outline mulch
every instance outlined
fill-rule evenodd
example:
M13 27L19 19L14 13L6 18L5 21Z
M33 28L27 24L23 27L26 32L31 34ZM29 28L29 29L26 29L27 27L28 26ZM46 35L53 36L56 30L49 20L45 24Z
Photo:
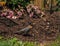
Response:
M59 16L60 12L55 12L52 14L46 13L46 15L42 17L40 15L40 18L31 18L27 16L25 16L21 18L15 20L11 19L8 19L4 17L0 17L0 35L4 36L5 38L9 38L16 37L21 40L26 41L32 41L41 42L47 40L47 41L54 40L55 40L59 32L60 28L60 14ZM28 25L32 25L33 26L32 29L31 28L29 34L32 36L24 35L26 36L23 35L15 34L15 32L24 28L28 26Z

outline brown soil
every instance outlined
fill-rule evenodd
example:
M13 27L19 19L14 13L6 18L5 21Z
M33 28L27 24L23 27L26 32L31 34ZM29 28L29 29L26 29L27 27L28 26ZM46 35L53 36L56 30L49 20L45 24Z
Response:
M40 15L40 18L30 18L27 16L24 17L19 19L14 20L10 19L7 19L3 17L0 17L0 35L2 35L6 37L16 37L20 39L20 40L27 41L38 41L36 42L40 41L39 42L47 40L49 41L50 40L55 40L57 36L60 29L60 14L59 16L60 12L56 12L51 15L49 13L47 14L46 12L46 15L42 17ZM15 32L24 28L28 26L28 25L32 25L33 26L29 33L31 36L25 35L26 36L23 35L15 34ZM10 21L11 21L11 22L10 23Z

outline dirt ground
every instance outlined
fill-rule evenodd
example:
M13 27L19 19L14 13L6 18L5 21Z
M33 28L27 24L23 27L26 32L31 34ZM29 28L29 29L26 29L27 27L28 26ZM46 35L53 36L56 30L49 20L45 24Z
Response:
M52 14L51 15L47 12L46 11L46 15L42 17L40 15L40 18L30 18L27 16L25 16L22 18L14 20L10 19L7 19L3 17L0 17L0 35L4 36L5 38L8 37L6 38L11 37L9 38L13 37L16 37L21 40L26 41L34 41L41 42L47 40L47 41L54 40L55 40L57 36L60 29L60 14L59 16L60 12L55 12ZM15 32L24 28L28 26L28 25L32 25L32 29L30 29L29 35L22 35L21 33L21 35L17 33L16 35ZM11 21L11 22L10 23L10 21ZM30 35L32 36L29 36Z

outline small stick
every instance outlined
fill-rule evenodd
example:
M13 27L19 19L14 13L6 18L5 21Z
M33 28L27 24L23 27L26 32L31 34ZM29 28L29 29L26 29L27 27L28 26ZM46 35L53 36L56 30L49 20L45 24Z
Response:
M0 23L2 23L9 27L11 27L15 25L19 25L13 21L9 19L4 17L3 19L1 16L0 21Z

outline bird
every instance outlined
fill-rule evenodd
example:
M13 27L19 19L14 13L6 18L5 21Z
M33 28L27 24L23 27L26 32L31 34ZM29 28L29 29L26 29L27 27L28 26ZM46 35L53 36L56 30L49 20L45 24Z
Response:
M27 34L31 31L29 30L33 27L30 25L28 25L28 26L16 32L15 34L24 35L29 35Z

